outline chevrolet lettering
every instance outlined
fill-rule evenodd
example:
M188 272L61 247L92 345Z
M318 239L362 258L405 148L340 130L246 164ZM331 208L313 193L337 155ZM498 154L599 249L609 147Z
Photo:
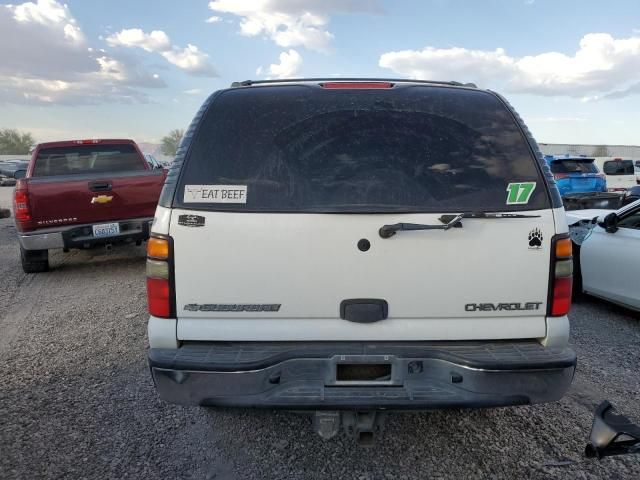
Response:
M188 304L184 306L184 311L222 312L278 312L280 308L281 304Z
M469 312L482 311L515 311L538 310L543 303L544 302L526 302L524 303L500 303L496 304L492 303L470 303L465 305L465 311Z

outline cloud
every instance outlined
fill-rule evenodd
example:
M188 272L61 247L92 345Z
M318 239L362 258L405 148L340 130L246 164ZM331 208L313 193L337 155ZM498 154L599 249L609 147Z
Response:
M134 29L124 29L110 36L106 40L108 45L113 46L138 47L143 49L148 52L162 52L170 50L172 48L170 40L165 32L155 30L148 34L144 33L141 29L132 28Z
M294 78L299 72L303 62L301 55L295 49L291 49L287 52L282 52L279 56L279 63L270 65L266 71L269 78ZM260 67L256 71L256 75L261 75L266 70Z
M502 76L500 72L510 72L513 68L513 59L507 56L503 49L497 49L493 51L469 50L462 48L439 49L432 47L427 47L421 51L407 50L384 53L379 60L379 66L409 77L433 80L445 80L472 81L480 83L488 83Z
M281 47L287 47L303 46L313 51L327 52L331 50L331 45L334 35L327 30L331 15L343 13L379 13L383 12L377 0L245 0L241 2L236 0L216 0L209 2L209 8L215 12L231 14L241 17L240 26L240 34L251 37L261 35L265 35Z
M140 48L148 52L160 53L167 61L190 74L198 76L203 76L212 77L218 75L209 60L209 56L205 53L199 50L197 46L188 43L187 48L182 48L172 45L170 39L166 33L159 30L155 30L147 34L143 30L136 28L124 29L107 37L106 41L109 46L114 47L120 46L131 48Z
M187 95L194 95L192 96L200 95L202 94L202 90L198 88L196 88L192 89L184 90L183 93Z
M0 103L52 104L77 104L115 102L148 102L148 95L138 88L158 88L166 86L161 78L148 72L136 59L122 55L115 57L102 50L91 47L77 22L71 14L68 7L54 0L40 0L16 5L0 5L0 29L3 35L0 50Z
M218 23L222 21L222 18L214 15L215 16L211 16L204 21L207 23Z
M421 50L394 51L385 53L379 58L379 66L390 69L399 74L414 78L422 78L436 80L455 80L499 88L516 93L525 93L548 96L567 96L581 98L589 95L610 94L614 98L637 92L639 88L632 86L640 81L640 36L617 39L606 33L591 33L584 36L580 41L578 50L572 55L556 52L549 52L518 58L510 56L501 48L491 51L456 48L439 49L434 47L427 47Z
M533 124L538 123L582 123L587 121L587 119L583 117L563 116L555 117L557 116L549 116L547 117L535 117L527 118L527 123Z

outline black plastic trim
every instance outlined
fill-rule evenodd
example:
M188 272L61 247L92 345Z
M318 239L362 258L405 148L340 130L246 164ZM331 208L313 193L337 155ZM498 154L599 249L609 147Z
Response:
M347 299L340 302L340 318L344 320L360 323L373 323L388 318L388 303L382 299Z
M168 369L229 372L234 371L246 371L266 368L290 360L308 358L325 359L340 355L390 355L400 358L425 358L443 360L470 368L489 370L527 370L568 368L576 365L576 354L569 348L548 348L533 340L515 340L511 341L443 341L421 342L211 342L185 342L179 349L148 349L149 366Z

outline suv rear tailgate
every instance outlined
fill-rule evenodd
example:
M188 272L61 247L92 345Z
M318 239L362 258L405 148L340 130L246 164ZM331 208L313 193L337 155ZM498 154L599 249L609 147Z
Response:
M177 336L181 340L211 341L228 340L449 340L539 338L545 336L551 241L556 231L549 193L540 165L512 113L496 95L472 89L390 84L382 89L326 89L318 85L267 86L226 90L214 97L190 139L175 188L169 232L174 242ZM442 226L441 216L462 213L511 213L501 218L464 218L461 227L444 230L402 231L383 239L378 230L385 225L407 223ZM366 299L365 306L349 309L374 313L365 319L347 316L343 302Z
M390 215L250 214L235 215L222 212L200 212L177 210L173 212L170 233L175 239L177 314L179 340L312 340L436 340L530 338L544 337L550 248L554 225L551 210L532 212L540 218L495 220L465 219L462 227L443 231L401 232L389 239L381 239L377 231L385 222L438 223L438 216L425 214ZM344 299L384 299L388 304L388 319L371 324L355 323L340 318L340 304ZM194 228L177 224L180 215L194 213L204 217L205 227ZM542 238L541 248L530 248L529 236L534 229ZM278 311L249 311L257 305L279 305ZM357 244L363 238L370 240L371 248L365 252L359 250ZM188 310L197 304L200 311Z

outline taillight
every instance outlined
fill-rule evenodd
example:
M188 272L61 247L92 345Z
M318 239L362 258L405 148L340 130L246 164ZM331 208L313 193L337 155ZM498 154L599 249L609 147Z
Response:
M573 269L572 246L571 240L567 234L557 235L552 239L551 260L551 269L549 289L548 314L551 316L562 316L567 314L570 310L572 294L572 281Z
M556 173L554 174L553 175L556 180L565 178L569 176L569 174L563 173Z
M149 313L154 316L164 318L170 318L175 316L175 298L173 278L173 264L171 239L168 237L163 237L151 236L147 243L147 260L146 269L147 283L148 305Z
M14 193L14 200L13 200L15 220L19 223L23 223L30 222L32 219L29 202L29 196L27 186L22 180L18 180Z

